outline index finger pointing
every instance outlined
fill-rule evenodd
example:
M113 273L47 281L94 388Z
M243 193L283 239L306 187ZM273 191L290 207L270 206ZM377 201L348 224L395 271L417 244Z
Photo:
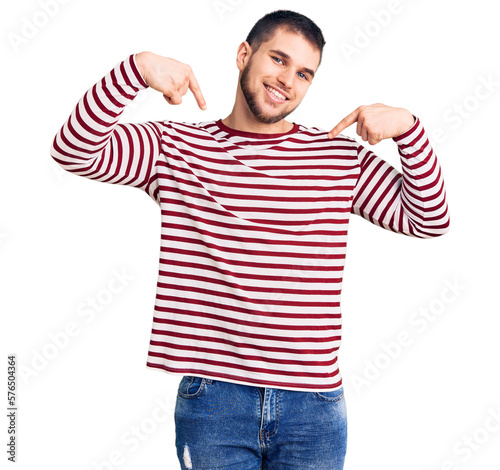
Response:
M356 122L357 122L359 115L361 109L358 108L345 117L329 132L328 137L331 139L335 137L345 129Z
M203 110L207 108L205 100L202 93L201 89L193 72L191 72L189 84L189 88L193 94L197 102L199 107Z

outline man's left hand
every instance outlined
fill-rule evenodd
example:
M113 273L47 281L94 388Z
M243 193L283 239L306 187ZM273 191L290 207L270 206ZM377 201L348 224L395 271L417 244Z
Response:
M380 103L359 107L339 122L328 134L328 138L332 139L346 128L355 123L357 123L356 133L365 141L372 145L374 145L385 139L396 137L402 134L413 126L415 120L412 114L407 110L403 108L390 107Z

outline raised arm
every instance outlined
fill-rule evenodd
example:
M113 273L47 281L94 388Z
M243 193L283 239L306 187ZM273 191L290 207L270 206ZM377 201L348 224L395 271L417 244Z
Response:
M180 104L185 93L190 88L202 110L206 107L198 84L190 67L183 63L148 52L144 52L127 58L86 92L54 139L51 150L51 155L64 169L78 175L104 182L134 186L144 190L152 197L156 198L155 167L161 151L162 122L148 122L140 124L117 124L126 105L130 103L141 90L149 86L161 92L169 104Z
M402 173L361 145L357 146L360 175L355 188L352 211L373 223L389 230L411 236L423 238L437 237L449 231L449 216L444 183L440 166L420 121L403 108L391 108L377 104L372 109L360 108L347 117L332 130L330 136L334 136L353 121L358 123L357 131L362 138L374 144L386 138L392 138L397 145L402 165Z

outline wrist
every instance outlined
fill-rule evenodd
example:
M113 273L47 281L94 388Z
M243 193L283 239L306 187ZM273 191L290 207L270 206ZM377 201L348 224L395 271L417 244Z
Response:
M402 112L402 116L401 120L400 129L398 136L403 134L409 130L415 124L416 120L415 116L407 110L402 108L401 107Z
M146 51L136 54L135 55L135 61L138 69L145 82L148 83L147 76L148 78L148 65L149 59L152 53L147 51Z

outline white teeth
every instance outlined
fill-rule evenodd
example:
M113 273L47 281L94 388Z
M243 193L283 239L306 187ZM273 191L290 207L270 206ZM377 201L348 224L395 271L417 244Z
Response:
M266 86L266 88L268 91L279 99L282 100L286 100L286 96L280 93L276 90L275 89L268 86Z

